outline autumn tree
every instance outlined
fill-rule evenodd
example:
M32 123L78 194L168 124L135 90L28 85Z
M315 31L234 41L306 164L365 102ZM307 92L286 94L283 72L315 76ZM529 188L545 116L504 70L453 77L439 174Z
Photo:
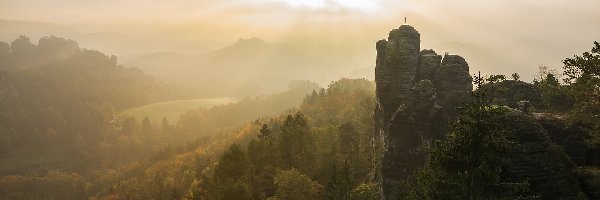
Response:
M269 139L271 136L272 132L268 126L267 124L263 124L260 130L259 131L259 136L258 134L259 139L264 140Z
M380 196L379 190L377 184L371 183L365 183L359 185L352 190L349 195L349 199L352 200L377 200L381 199Z
M278 171L274 181L277 189L276 191L276 195L269 200L311 200L322 199L323 187L309 177L303 174L299 171L295 169L288 170L280 170Z

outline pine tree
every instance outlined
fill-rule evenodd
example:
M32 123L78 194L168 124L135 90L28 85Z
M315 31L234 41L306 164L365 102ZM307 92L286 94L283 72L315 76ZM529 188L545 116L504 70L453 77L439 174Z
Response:
M279 138L279 149L281 153L280 157L283 167L288 168L297 168L303 172L310 171L315 160L313 147L314 143L307 121L302 113L298 112L296 114L287 116L281 129L281 134Z
M243 200L246 199L252 199L249 183L251 166L247 156L239 144L234 144L222 155L215 170L210 192L212 199L226 200L233 199Z

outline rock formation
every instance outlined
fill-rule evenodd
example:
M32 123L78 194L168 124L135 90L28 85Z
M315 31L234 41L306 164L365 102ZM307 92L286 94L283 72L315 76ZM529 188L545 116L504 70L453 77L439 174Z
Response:
M562 146L565 152L573 163L578 166L584 166L590 164L586 161L593 159L590 156L589 160L586 154L585 134L581 127L573 126L569 126L564 116L550 114L544 113L536 113L535 116L537 121L541 124L548 134L551 141L555 144Z
M449 122L456 117L455 109L459 102L465 100L472 88L472 80L467 62L460 56L447 54L443 57L432 50L420 50L420 34L412 26L403 25L397 29L391 31L387 40L381 40L376 43L377 57L375 73L377 102L377 106L375 110L375 140L383 147L382 152L383 156L379 174L383 187L384 196L392 192L392 190L413 173L424 161L424 157L422 147L432 140L446 134Z
M391 31L388 39L376 42L377 58L375 73L377 103L374 120L374 136L376 144L382 147L382 157L378 167L377 175L382 187L382 199L393 199L396 192L401 192L403 184L425 160L423 148L430 142L447 134L450 122L456 119L457 115L455 110L461 101L467 101L473 86L467 62L460 56L447 54L443 57L432 50L420 50L420 35L412 26L404 25ZM583 147L585 143L581 130L567 126L562 117L540 115L511 109L498 122L516 137L517 142L509 153L511 164L504 169L502 179L511 182L529 182L532 192L540 195L542 199L574 199L588 197L595 199L599 193L597 188L600 170L593 167L575 167L596 162L594 158L587 155ZM493 97L493 103L502 106L518 107L520 101L535 102L539 97L539 93L533 85L518 81L504 81L486 85L484 90L500 90Z
M511 164L506 168L502 177L511 181L520 182L527 181L530 185L532 191L540 195L542 199L577 199L581 191L574 173L573 172L575 166L562 148L552 142L546 130L534 117L523 112L514 110L502 116L499 122L504 127L511 132L516 135L517 143L512 149L510 153Z

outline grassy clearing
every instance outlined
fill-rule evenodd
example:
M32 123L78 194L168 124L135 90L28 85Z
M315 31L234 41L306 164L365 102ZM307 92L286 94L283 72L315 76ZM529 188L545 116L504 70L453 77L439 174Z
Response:
M215 106L223 105L236 102L238 99L227 97L222 97L220 98L203 98L187 100L176 100L172 101L162 102L151 104L136 108L127 110L121 113L120 116L130 116L134 117L139 120L140 120L147 116L150 120L155 121L159 121L166 117L170 122L175 122L179 120L179 116L187 111L192 109L205 108L209 108Z

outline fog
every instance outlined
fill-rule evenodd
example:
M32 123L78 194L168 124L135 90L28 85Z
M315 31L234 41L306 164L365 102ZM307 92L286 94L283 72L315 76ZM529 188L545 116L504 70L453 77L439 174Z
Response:
M470 64L471 73L498 74L519 73L524 80L531 80L539 65L547 65L553 68L561 68L562 59L588 50L600 32L600 28L595 20L600 19L600 15L597 11L600 2L592 0L570 1L536 1L532 0L488 1L426 1L408 0L401 1L381 0L368 1L314 0L307 1L291 0L239 0L219 1L211 0L195 1L187 0L165 1L116 0L90 1L58 0L54 1L36 0L3 0L0 6L0 41L10 42L20 35L27 35L35 42L40 36L55 35L77 40L83 48L97 49L105 53L117 55L121 64L140 68L149 73L183 85L199 85L191 80L195 74L187 72L182 74L173 72L185 68L193 68L196 74L217 69L208 65L205 57L228 48L235 48L240 39L258 38L263 43L271 46L266 49L254 50L261 47L248 47L250 52L259 51L261 55L247 66L243 66L246 60L217 65L234 65L238 69L271 74L260 78L278 79L276 83L297 79L308 79L324 85L341 77L360 77L373 78L375 51L374 44L377 40L387 38L388 31L404 23L404 16L421 34L422 48L433 49L440 54L447 53L463 55ZM258 82L250 79L239 82ZM305 59L300 63L296 62L298 58ZM154 57L167 54L172 56ZM287 62L290 66L280 66ZM271 87L270 83L261 87Z
M293 199L600 199L600 54L599 0L490 0L486 1L452 0L52 0L0 0L0 199L208 199L212 200ZM436 56L430 49L445 57L441 64ZM415 29L420 33L420 44L416 39Z

